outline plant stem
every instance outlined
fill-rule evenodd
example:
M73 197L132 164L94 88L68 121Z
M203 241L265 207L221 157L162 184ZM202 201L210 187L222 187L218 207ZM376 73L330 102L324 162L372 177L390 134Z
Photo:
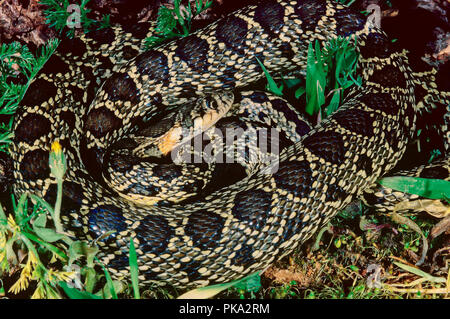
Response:
M60 211L62 200L62 188L63 180L61 179L57 179L57 195L54 212L54 221L55 227L57 232L62 233L63 231L63 227L60 220Z

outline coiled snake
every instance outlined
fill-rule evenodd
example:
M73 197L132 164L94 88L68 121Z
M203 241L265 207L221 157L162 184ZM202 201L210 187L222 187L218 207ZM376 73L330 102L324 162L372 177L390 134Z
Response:
M14 161L15 193L32 192L54 202L56 186L47 166L51 142L58 140L66 153L68 170L65 175L62 218L68 231L77 238L95 240L110 230L114 232L96 243L100 246L100 259L115 277L127 276L129 237L134 239L138 255L141 283L168 283L177 287L191 287L227 282L266 268L270 263L294 250L353 199L396 165L413 135L417 116L430 103L448 104L448 94L438 91L434 84L434 71L415 73L410 69L406 51L396 51L384 34L367 24L365 17L339 4L327 1L298 0L292 1L259 1L257 5L246 7L193 34L142 53L141 41L149 31L149 24L141 23L128 27L113 27L89 33L79 39L64 40L27 91L15 122L15 138L12 155ZM186 169L167 162L149 168L150 177L140 169L148 163L135 158L138 142L146 141L163 128L173 128L174 122L164 112L188 105L195 105L201 96L208 117L203 116L207 127L214 125L219 108L224 112L226 101L250 107L261 105L270 110L262 121L269 125L276 123L293 133L304 134L309 129L285 101L262 92L240 92L243 88L264 76L257 57L271 73L305 70L308 43L317 39L322 42L338 36L356 36L360 56L359 65L364 85L352 91L338 111L294 143L287 137L275 170L268 172L260 167L243 175L241 168L208 168L208 179L218 184L227 177L239 175L243 179L225 182L220 189L209 189L197 180L190 184L179 179ZM169 204L170 196L158 199L159 194L167 194L166 186L153 182L155 178L177 187L175 193L181 197ZM106 171L126 177L117 183ZM184 195L192 192L196 195L186 200ZM267 122L268 118L277 115L280 119ZM188 169L188 181L194 179ZM112 187L120 188L120 196ZM136 203L128 199L140 197ZM139 181L140 174L148 179ZM421 81L425 77L432 82Z

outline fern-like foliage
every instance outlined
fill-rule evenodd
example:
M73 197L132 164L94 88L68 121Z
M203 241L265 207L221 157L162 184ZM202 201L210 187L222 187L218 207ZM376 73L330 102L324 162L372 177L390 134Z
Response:
M59 40L50 40L46 45L41 47L35 55L31 53L27 46L16 42L9 44L2 44L0 48L0 115L10 115L14 114L27 89L35 76L53 53L59 43ZM12 135L11 130L12 120L7 124L0 124L0 151L6 151L7 147L11 141Z
M157 24L155 31L155 35L146 39L145 42L146 47L149 48L168 40L177 37L183 37L188 35L191 29L192 19L203 12L211 6L214 0L207 0L204 4L203 0L196 0L195 5L195 9L194 11L189 2L187 6L182 7L181 0L175 0L173 10L162 5L158 11Z
M67 37L72 38L74 37L76 28L81 28L84 33L97 29L108 27L110 24L110 15L104 15L102 20L98 21L90 18L88 16L91 11L87 6L87 5L90 0L82 0L81 3L71 3L67 0L57 1L59 0L40 0L40 3L46 6L44 10L44 14L46 17L46 23L61 33L65 30Z

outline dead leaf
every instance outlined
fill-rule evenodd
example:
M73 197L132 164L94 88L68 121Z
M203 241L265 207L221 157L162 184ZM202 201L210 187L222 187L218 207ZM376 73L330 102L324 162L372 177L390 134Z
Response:
M440 235L445 232L448 233L450 232L450 216L447 216L432 228L430 235L431 239L432 239Z
M305 270L299 269L299 267L291 266L286 269L281 269L274 266L270 267L262 274L267 278L279 283L285 284L294 281L296 281L299 286L306 287L310 286L313 281L315 281L315 277L320 270L321 264L317 262L315 264L310 266Z
M420 199L418 200L401 202L395 205L394 211L402 211L407 210L420 211L424 211L429 214L437 218L443 218L450 215L450 208L448 205L444 205L440 200L426 199Z

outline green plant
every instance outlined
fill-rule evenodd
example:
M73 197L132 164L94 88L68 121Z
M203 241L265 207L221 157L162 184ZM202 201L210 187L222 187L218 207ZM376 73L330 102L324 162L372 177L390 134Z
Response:
M49 157L49 167L57 185L57 194L54 206L38 196L23 194L17 202L13 199L13 213L7 216L0 204L0 273L14 269L21 269L19 278L8 291L12 293L17 293L28 288L31 281L36 281L36 289L30 298L62 298L60 287L71 298L117 298L117 291L123 291L123 285L117 281L113 281L105 267L97 258L98 249L95 244L90 244L84 241L74 241L64 232L59 213L61 209L63 177L67 167L66 161L59 142L54 142ZM137 257L132 239L130 237L130 257L131 279L135 298L139 298ZM101 275L95 270L96 264L102 268L106 283L104 287L95 293L93 293ZM85 289L82 291L67 284L73 280L72 286ZM19 255L26 255L25 265ZM29 207L29 198L34 202L32 208ZM55 267L48 266L57 263ZM105 233L105 237L111 233ZM74 263L78 261L78 266Z
M310 42L308 49L306 73L306 81L304 85L302 79L293 79L283 80L287 88L291 88L299 86L294 93L297 99L306 93L306 112L311 115L319 113L321 118L325 118L334 112L342 102L345 90L355 84L360 86L362 81L360 76L356 77L357 62L359 57L352 39L337 37L339 38L329 40L322 50L318 41L315 42L315 49ZM283 90L285 86L282 84L278 85L259 59L257 59L267 79L267 89L271 92L279 96L283 96ZM332 96L325 109L324 106L328 97Z
M66 36L70 38L74 37L76 28L82 28L84 33L86 33L95 29L99 29L107 27L110 25L110 15L103 15L101 22L87 17L91 10L86 7L86 6L90 0L84 0L80 3L71 3L67 0L60 1L58 0L40 0L40 3L48 7L44 10L44 14L46 17L46 23L57 30L60 34L66 29Z
M11 120L9 125L1 124L0 125L0 151L8 152L7 151L7 149L9 145L12 141L12 139L14 136L14 135L11 131L11 127L12 123Z
M356 0L339 0L337 1L343 5L347 6L351 6Z
M50 40L45 46L41 47L35 57L29 50L27 46L14 42L10 44L2 44L0 48L0 114L10 115L15 113L18 106L30 84L38 72L54 52L59 42L58 40ZM12 137L11 129L13 121L12 117L8 124L0 124L0 151L6 151Z
M267 70L262 62L256 57L256 59L263 71L265 75L267 80L267 84L266 88L271 92L276 95L281 96L283 95L283 91L282 93L284 87L283 84L279 85L277 85L275 81L268 71Z
M357 63L359 56L351 39L339 37L328 41L323 49L321 49L318 41L316 40L314 50L311 42L308 48L306 87L304 91L300 89L295 93L298 98L305 90L307 103L306 112L311 115L317 113L321 110L323 119L335 111L342 101L344 90L355 84L361 86L361 78L358 76L355 80L354 76L356 73ZM331 96L331 100L325 110L322 108L328 96Z
M29 51L28 47L17 42L13 42L10 44L2 44L0 48L0 114L12 114L14 113L30 82L54 52L59 42L58 40L50 40L46 45L41 47L37 53L36 57ZM25 76L26 84L22 85L13 83L21 76Z
M405 176L394 176L392 177L386 177L379 180L378 183L386 187L394 189L402 192L419 195L419 196L432 199L442 199L450 197L450 181L435 179Z
M296 291L295 287L297 284L297 282L293 280L288 283L278 287L272 288L270 291L270 297L276 299L280 299L297 297L298 296L298 292Z
M46 228L46 214L37 203L33 206L31 214L28 213L28 199L26 194L23 194L14 207L14 213L7 217L0 205L0 273L11 270L11 265L16 269L20 269L20 274L19 278L8 292L17 293L28 288L30 281L37 281L36 289L30 298L58 298L59 296L57 285L59 281L69 281L74 273L59 270L50 267L42 260L46 260L48 264L52 264L58 261L64 261L68 259L67 255L53 243L58 240L62 239L63 235L56 233L52 228ZM27 262L23 262L24 257L18 255L19 250L25 257ZM33 219L33 225L29 223Z
M183 9L181 5L181 0L175 0L173 10L164 6L160 7L158 12L157 23L155 30L155 35L150 37L145 40L145 44L147 48L152 47L169 39L186 36L190 33L193 17L200 14L211 6L214 0L207 0L204 4L202 0L196 0L195 5L195 9L194 13L190 3Z
M428 161L428 163L431 163L435 158L440 156L441 154L440 150L438 149L432 149L434 150L430 151L430 157Z

